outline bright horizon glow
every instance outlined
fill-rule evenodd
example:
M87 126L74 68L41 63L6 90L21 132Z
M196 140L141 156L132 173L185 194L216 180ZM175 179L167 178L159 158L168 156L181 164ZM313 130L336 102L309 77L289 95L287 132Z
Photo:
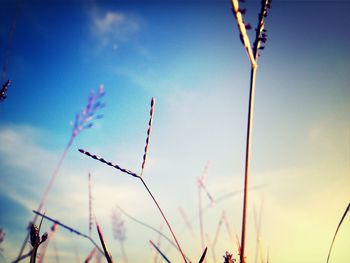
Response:
M243 187L246 116L248 97L249 61L242 45L229 1L184 2L168 1L164 3L75 1L65 2L24 1L18 18L9 64L8 77L12 80L7 99L0 103L0 227L6 231L0 262L9 262L16 257L25 236L25 228L32 217L53 170L71 134L69 123L84 106L89 93L102 83L106 89L104 118L96 121L94 127L77 136L67 156L45 207L47 215L88 234L88 172L92 173L93 208L113 257L118 262L123 262L119 244L113 237L110 214L117 204L131 215L159 229L163 222L154 204L138 181L79 153L77 149L82 148L130 170L140 173L148 123L150 99L155 96L156 101L152 132L147 161L143 176L165 212L186 254L196 263L201 254L198 215L197 178L201 175L206 163L211 162L204 182L214 199L237 190L237 195L208 207L203 216L205 233L212 241L222 212L226 213L232 232L229 236L222 227L214 253L208 246L207 263L221 262L225 251L230 251L238 259L234 236L241 233L242 196L239 192ZM262 203L261 245L264 258L269 250L270 262L286 263L325 262L332 238L341 217L350 200L350 141L349 36L342 28L350 28L349 3L344 1L331 3L320 1L275 1L266 22L268 41L260 59L257 75L250 184L252 188L249 196L246 252L249 262L254 262L256 238L254 212L258 214ZM158 235L123 216L126 228L125 249L130 262L154 262L149 240L158 242ZM61 262L83 261L92 248L91 243L59 227L54 238ZM350 260L350 215L345 218L335 242L330 262L346 262ZM4 50L15 9L14 1L0 2L0 50ZM172 262L181 262L181 255L162 239L160 246ZM259 5L248 1L246 19L254 27ZM179 211L180 206L193 225L195 238L188 229ZM55 262L53 245L49 243L46 258L47 262ZM202 194L203 207L210 204L207 195ZM44 222L42 230L47 231L52 223ZM170 237L169 231L163 226L163 233ZM93 228L93 238L98 241L97 233ZM4 61L4 54L0 53L0 61Z

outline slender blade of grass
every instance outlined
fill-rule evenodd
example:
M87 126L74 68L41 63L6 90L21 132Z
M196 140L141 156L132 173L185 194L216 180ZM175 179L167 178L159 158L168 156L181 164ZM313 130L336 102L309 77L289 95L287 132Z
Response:
M334 242L340 227L343 222L343 221L346 216L349 211L350 213L350 203L349 203L339 223L336 230L332 240L330 248L328 253L327 260L326 262L328 263L330 258L331 253L333 246Z
M104 251L104 254L106 258L108 263L113 263L113 261L109 252L105 241L101 230L96 220L95 219L96 223L96 226L100 241Z
M206 247L199 261L199 263L202 263L204 261L207 251L207 247Z
M156 250L163 258L166 262L171 263L171 262L166 256L158 247L158 246L153 243L152 240L149 240L150 243Z

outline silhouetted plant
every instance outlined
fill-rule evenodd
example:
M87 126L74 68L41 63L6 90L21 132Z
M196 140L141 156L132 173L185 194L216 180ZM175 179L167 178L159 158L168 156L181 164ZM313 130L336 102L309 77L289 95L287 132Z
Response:
M43 216L38 227L34 224L31 224L30 231L30 243L33 248L31 255L30 262L30 263L34 263L36 262L37 252L40 245L47 240L48 236L47 232L46 232L40 237L40 231L43 219Z
M250 84L247 125L246 151L245 158L244 194L243 203L242 228L241 243L240 262L244 263L246 231L246 219L248 196L248 184L250 164L251 144L253 121L254 99L256 76L259 55L259 50L265 49L263 45L267 40L267 32L265 28L265 19L271 6L271 0L261 0L261 8L258 17L258 23L255 31L256 33L252 48L247 30L251 29L250 25L244 22L243 16L247 10L239 8L238 0L232 0L233 11L240 33L240 38L246 50L249 59L251 63Z
M233 258L233 255L226 251L225 255L223 256L224 258L224 263L235 263L236 261L237 260Z

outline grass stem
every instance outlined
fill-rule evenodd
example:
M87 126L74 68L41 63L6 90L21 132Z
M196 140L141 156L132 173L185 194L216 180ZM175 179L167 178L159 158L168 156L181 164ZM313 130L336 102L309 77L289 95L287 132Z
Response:
M166 217L157 201L154 197L152 193L145 182L142 177L138 177L141 181L144 186L149 194L156 205L170 231L174 239L179 251L180 252L185 263L187 263L186 257L185 256L177 239Z
M327 260L326 262L328 263L329 261L329 260L333 246L334 242L340 227L344 219L348 212L350 212L350 203L349 203L339 223L337 227L336 231L332 240L330 248L328 253Z

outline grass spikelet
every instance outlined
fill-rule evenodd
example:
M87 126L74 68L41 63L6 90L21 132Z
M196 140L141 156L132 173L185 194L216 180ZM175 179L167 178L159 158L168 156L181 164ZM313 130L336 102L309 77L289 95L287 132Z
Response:
M232 4L233 12L235 16L236 21L240 32L240 37L241 41L245 48L249 59L252 65L254 65L256 64L251 45L249 37L247 32L246 25L243 20L243 16L242 14L246 12L244 11L243 13L239 6L238 0L232 0Z
M328 263L329 261L333 246L334 242L340 227L343 222L343 221L346 216L349 211L350 213L350 203L349 203L339 223L336 230L332 240L330 248L328 253L327 260L326 262Z
M140 176L142 177L146 161L147 157L148 150L150 139L151 132L153 120L154 110L155 99L152 97L151 103L150 116L149 122L148 125L147 135L146 140L146 144L144 150L143 161L141 167L141 171Z
M129 170L123 168L116 164L114 164L105 160L104 158L100 157L89 152L84 150L85 149L78 149L78 151L92 158L101 162L118 170L122 172L138 178L139 176L135 173Z

